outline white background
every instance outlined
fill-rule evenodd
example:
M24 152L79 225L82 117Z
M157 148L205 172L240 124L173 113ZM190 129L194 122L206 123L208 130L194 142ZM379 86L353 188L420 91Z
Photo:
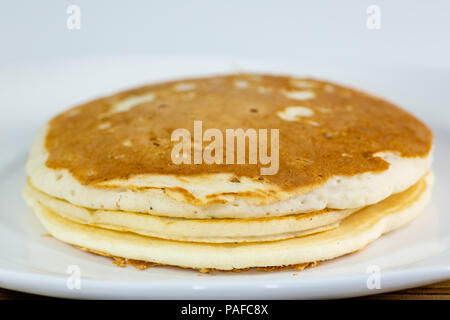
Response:
M74 0L0 0L0 67L36 60L101 55L139 54L206 55L237 56L251 58L341 63L350 61L365 64L394 64L450 67L450 0L421 1L366 1L362 0L320 1L274 1L258 0L254 1L234 0L219 1L209 0L122 1ZM81 7L81 29L69 31L66 27L67 14L66 9L71 3ZM374 4L381 8L381 30L370 30L366 27L367 7Z

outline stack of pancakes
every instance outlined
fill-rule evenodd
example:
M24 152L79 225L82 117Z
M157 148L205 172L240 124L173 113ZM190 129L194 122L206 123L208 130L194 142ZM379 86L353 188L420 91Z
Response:
M240 74L176 81L149 85L95 100L73 108L53 118L39 133L32 147L27 165L28 182L23 195L50 234L56 238L89 251L147 265L158 264L200 269L237 270L255 267L270 269L288 266L305 267L359 250L385 233L409 222L423 209L430 197L433 136L427 126L410 114L386 101L359 91L322 81L279 76ZM202 120L203 129L279 129L279 169L275 175L261 175L262 164L175 164L171 157L174 144L170 137L175 129L184 128L192 132L194 121Z

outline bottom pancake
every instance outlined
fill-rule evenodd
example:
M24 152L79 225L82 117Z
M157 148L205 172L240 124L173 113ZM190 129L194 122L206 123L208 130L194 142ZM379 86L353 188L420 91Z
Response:
M140 270L144 270L156 266L165 266L162 264L140 260L128 259L126 258L113 256L109 254L91 249L86 248L78 246L75 246L84 251L103 256L108 257L113 259L113 264L114 264L120 267L126 267L130 265ZM319 262L313 262L309 263L303 263L294 265L282 266L263 267L243 268L236 268L229 270L219 270L223 272L227 271L236 272L240 272L247 271L251 269L254 269L258 271L278 271L286 269L294 269L299 271L317 266L321 263ZM215 269L207 268L195 269L202 273L207 273ZM179 267L182 268L187 268L183 267Z
M64 218L50 210L31 198L27 198L28 203L33 207L42 223L51 235L60 240L87 249L116 257L195 269L213 269L224 270L243 269L255 267L276 267L303 264L331 259L360 250L383 234L404 225L418 215L427 203L431 193L432 176L429 174L407 190L394 195L376 204L364 208L344 219L337 228L319 233L285 240L234 244L228 243L202 243L167 240L144 236L126 232L114 231L77 223Z

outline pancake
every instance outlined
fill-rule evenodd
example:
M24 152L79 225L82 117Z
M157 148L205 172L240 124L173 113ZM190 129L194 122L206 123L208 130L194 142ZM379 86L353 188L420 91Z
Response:
M150 85L94 100L73 108L53 118L39 133L32 147L27 165L27 173L33 186L51 197L61 199L87 209L134 212L160 216L191 219L248 219L286 216L329 209L355 209L374 204L412 186L431 168L433 137L427 126L407 112L386 101L359 91L323 81L277 76L241 74L237 75L182 80ZM266 164L173 164L171 157L172 148L171 133L178 128L185 128L192 132L194 120L203 121L203 131L213 127L223 131L229 128L279 129L279 166L277 174L261 175Z
M430 198L432 179L432 175L427 175L405 191L396 194L378 203L362 209L344 219L338 228L320 233L278 241L233 244L221 243L201 243L165 240L124 232L109 230L77 223L62 217L47 208L33 198L27 196L27 201L35 210L44 227L56 238L68 243L96 252L117 257L151 263L199 269L209 268L223 270L243 269L253 267L274 267L304 264L331 259L359 250L378 238L383 234L404 225L420 213Z
M139 266L167 265L193 269L242 270L257 268L276 270L286 267L303 268L359 250L386 233L407 223L421 211L430 198L432 179L431 172L433 135L426 125L409 113L386 101L359 91L323 81L270 75L240 74L181 80L149 85L94 100L68 110L54 117L39 132L32 146L26 168L28 179L23 195L49 233L58 239L91 252L113 257L122 264L127 261ZM174 138L174 133L188 136L181 145ZM178 152L188 145L188 151ZM240 130L241 138L235 138Z
M38 202L48 209L65 218L83 224L121 231L126 231L148 236L173 240L197 242L218 242L222 243L235 242L273 241L320 232L338 227L340 221L358 209L334 210L328 209L316 212L278 217L246 219L192 219L161 217L146 214L120 211L96 210L80 207L63 200L51 197L41 192L28 183L24 191L24 196Z

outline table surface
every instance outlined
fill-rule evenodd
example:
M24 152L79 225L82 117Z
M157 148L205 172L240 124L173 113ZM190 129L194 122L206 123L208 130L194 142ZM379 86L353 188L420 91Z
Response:
M394 292L370 296L364 299L372 299L393 300L397 299L402 300L427 299L428 300L450 300L450 280L443 282L434 284L422 287L410 289ZM36 295L22 293L20 292L3 289L0 288L0 300L19 300L42 299L52 299L47 297Z

